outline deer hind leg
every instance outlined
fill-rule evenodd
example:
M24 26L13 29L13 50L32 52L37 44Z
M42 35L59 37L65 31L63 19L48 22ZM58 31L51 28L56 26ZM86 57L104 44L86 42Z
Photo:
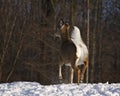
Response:
M84 62L84 66L81 74L81 83L83 81L85 72L88 66L88 58L86 58Z
M77 82L79 86L80 83L80 76L81 72L79 68L78 70L78 74L77 72L78 76L78 81Z
M75 66L75 68L77 75L77 80L78 86L80 84L81 72L80 68L77 66Z
M81 72L80 67L79 69L78 64L79 58L77 57L74 64L74 68L76 72L74 73L77 73L77 80L78 86L80 84Z
M61 81L62 77L62 65L60 63L59 68L59 78Z

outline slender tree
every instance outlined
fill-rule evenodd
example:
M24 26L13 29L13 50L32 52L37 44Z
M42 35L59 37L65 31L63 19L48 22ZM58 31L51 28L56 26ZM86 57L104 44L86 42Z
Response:
M87 46L89 51L89 45L90 39L89 41L90 36L89 38L90 34L90 2L91 1L87 0ZM86 74L86 81L88 84L89 80L89 63L88 66Z

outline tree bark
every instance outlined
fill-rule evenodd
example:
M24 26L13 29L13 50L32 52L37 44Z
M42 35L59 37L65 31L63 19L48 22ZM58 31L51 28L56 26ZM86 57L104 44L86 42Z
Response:
M90 2L91 1L87 0L87 47L89 51L89 45L90 39L89 41L90 31ZM88 84L89 80L89 63L88 66L86 73L86 81ZM88 60L89 62L89 58L88 56ZM88 53L88 55L89 55L89 54Z

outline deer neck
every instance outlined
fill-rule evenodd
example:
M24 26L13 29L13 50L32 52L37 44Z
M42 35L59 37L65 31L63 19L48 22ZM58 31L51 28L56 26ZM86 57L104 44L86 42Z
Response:
M62 38L62 40L63 42L71 40L69 30L67 28L64 33L63 31Z

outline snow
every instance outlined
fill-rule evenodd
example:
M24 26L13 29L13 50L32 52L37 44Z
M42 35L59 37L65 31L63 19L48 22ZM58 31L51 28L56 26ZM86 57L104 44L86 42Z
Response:
M49 85L42 85L36 82L13 82L11 83L6 83L0 84L0 96L120 96L120 83L114 83L110 84L106 83L90 84L83 83L79 85L75 84L76 83L72 84L65 84Z

